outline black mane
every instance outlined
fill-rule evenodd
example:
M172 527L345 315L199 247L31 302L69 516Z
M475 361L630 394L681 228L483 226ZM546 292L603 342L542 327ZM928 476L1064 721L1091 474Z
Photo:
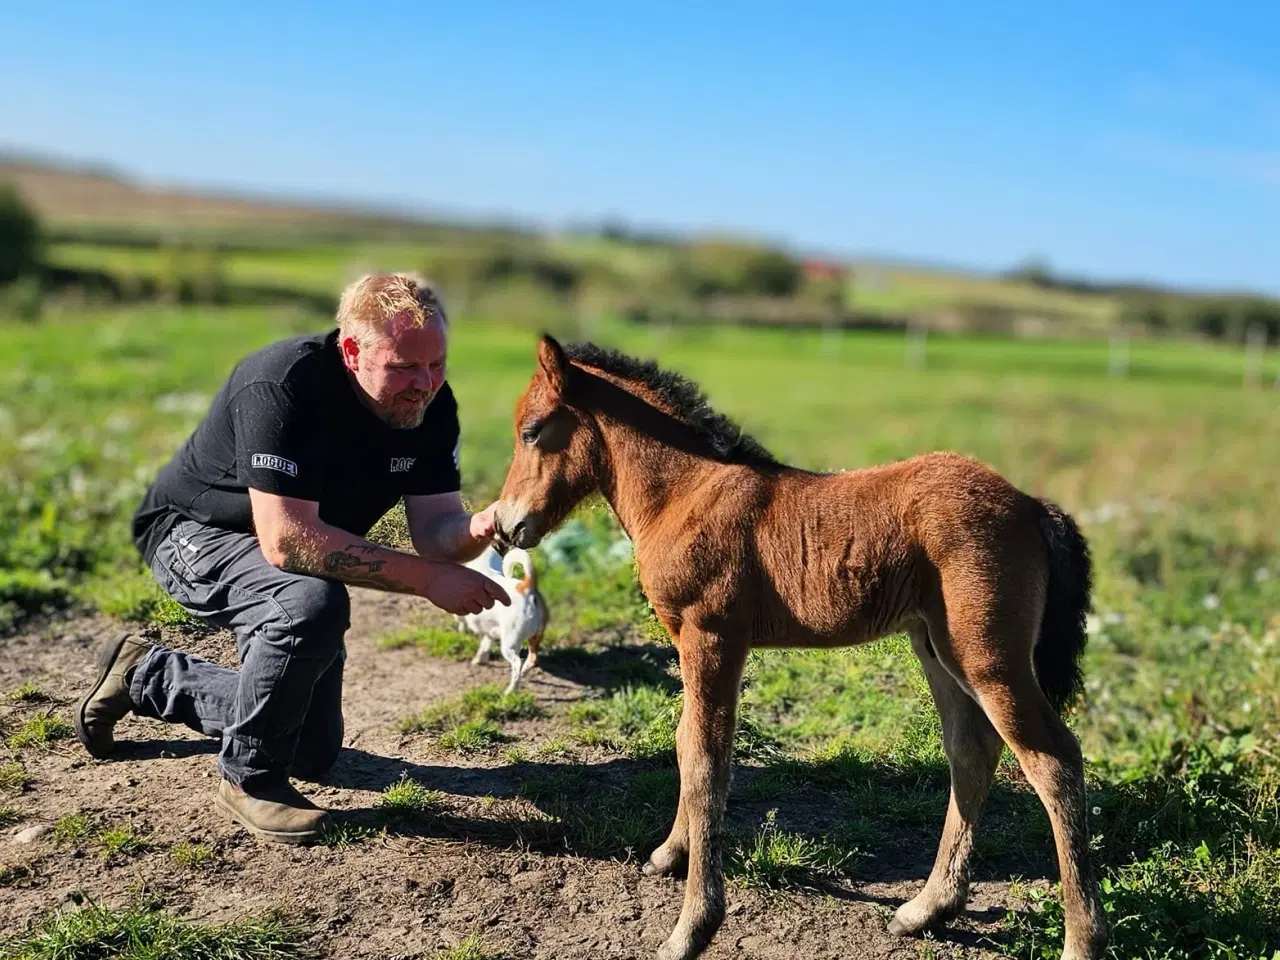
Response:
M727 417L712 410L699 387L679 374L662 370L653 361L643 361L614 350L602 348L590 343L565 344L563 348L568 359L629 381L639 382L653 392L661 403L678 419L692 427L707 441L722 462L761 466L782 466L779 462L757 441Z

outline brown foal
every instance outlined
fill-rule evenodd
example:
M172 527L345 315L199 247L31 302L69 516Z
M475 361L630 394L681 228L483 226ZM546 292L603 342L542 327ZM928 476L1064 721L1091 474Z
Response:
M863 643L898 631L909 634L940 713L953 786L936 862L922 891L897 911L889 930L912 935L957 916L966 903L973 836L1004 743L1008 744L1049 813L1058 854L1066 926L1064 960L1102 957L1107 931L1089 861L1082 753L1059 713L1078 692L1091 578L1088 548L1072 519L1051 503L1030 497L972 458L934 453L874 468L825 475L785 466L707 405L695 385L656 366L589 345L563 346L544 336L538 346L538 369L516 406L516 448L496 515L500 542L532 548L588 494L601 491L633 542L642 589L678 647L685 701L677 735L680 794L674 826L644 867L649 875L688 869L682 913L659 958L694 958L706 947L724 919L723 820L741 676L751 647L828 647Z

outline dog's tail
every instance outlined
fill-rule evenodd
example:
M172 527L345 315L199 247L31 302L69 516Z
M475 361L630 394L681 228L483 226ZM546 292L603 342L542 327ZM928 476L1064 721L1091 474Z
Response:
M526 550L516 547L510 547L503 558L502 563L502 571L504 576L513 580L518 579L524 592L535 589L537 585L537 578L530 555ZM522 577L516 579L514 570L518 565L522 571Z

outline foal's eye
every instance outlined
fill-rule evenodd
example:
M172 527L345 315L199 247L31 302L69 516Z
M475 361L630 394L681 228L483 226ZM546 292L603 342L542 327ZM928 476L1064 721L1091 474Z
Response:
M539 434L541 429L541 425L534 425L526 428L522 431L521 437L522 441L528 444L536 443Z

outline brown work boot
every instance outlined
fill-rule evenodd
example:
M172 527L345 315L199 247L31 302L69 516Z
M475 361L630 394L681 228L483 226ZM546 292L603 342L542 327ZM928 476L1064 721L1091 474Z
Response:
M317 807L295 789L287 781L279 786L246 790L224 779L219 786L216 799L217 807L260 839L287 844L304 844L317 840L330 819L327 812Z
M154 644L149 640L125 632L103 644L98 653L97 662L99 674L95 685L80 703L75 718L75 727L78 738L88 752L97 759L104 759L111 753L115 745L113 729L118 721L133 710L134 705L129 693L129 671L138 665Z

